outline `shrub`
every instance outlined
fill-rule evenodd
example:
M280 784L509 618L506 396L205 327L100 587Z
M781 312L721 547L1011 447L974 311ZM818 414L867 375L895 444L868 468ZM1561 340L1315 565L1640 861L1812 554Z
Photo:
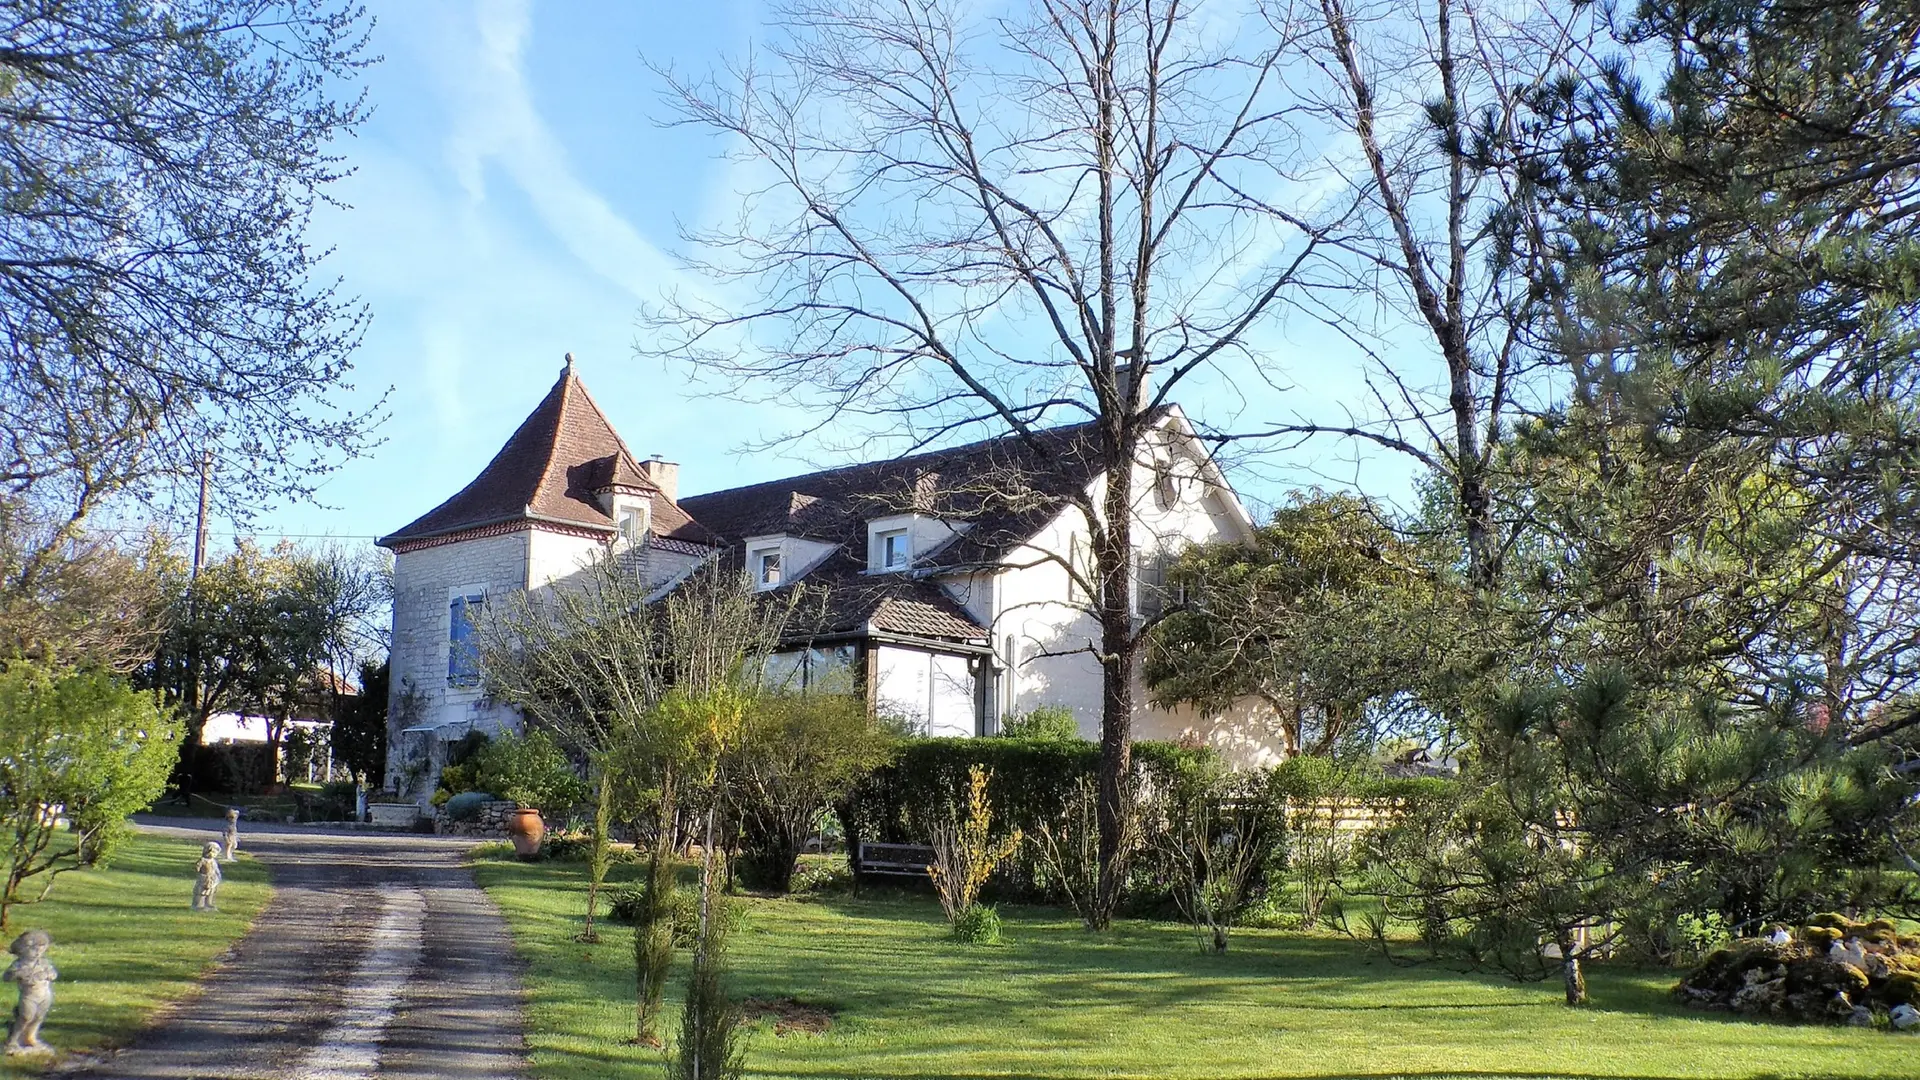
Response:
M1376 815L1395 815L1410 807L1449 797L1457 788L1457 780L1433 777L1397 778L1323 757L1300 755L1267 772L1262 789L1255 797L1262 802L1262 822L1283 854L1272 868L1274 884L1294 894L1300 925L1308 928L1329 921L1335 891L1358 870L1361 843Z
M45 873L49 889L54 875L88 863L104 863L130 832L126 817L160 797L177 758L182 726L170 711L163 711L157 694L137 692L115 676L97 672L84 673L16 659L0 675L0 807L0 835L5 835L6 878L0 889L0 927L4 925L27 877ZM63 840L48 806L64 806L72 827Z
M488 803L495 800L490 793L474 791L466 791L448 798L443 805L448 820L459 822L470 822L478 819L481 809Z
M972 944L997 944L1001 939L1002 920L993 906L976 904L962 912L952 923L951 930L955 939Z
M1000 735L1005 738L1044 741L1082 741L1077 721L1071 709L1061 705L1043 705L1026 713L1007 717L1002 722Z
M794 875L792 883L792 893L819 896L834 895L850 891L852 884L851 874L845 861L836 859L803 865Z
M1097 805L1097 781L1090 774L1075 778L1069 790L1069 797L1058 818L1038 822L1031 846L1038 868L1046 873L1042 885L1061 893L1090 930L1097 927L1099 881ZM1128 830L1121 847L1130 849L1139 846L1139 816L1136 812L1127 821Z
M542 860L564 862L586 862L592 857L595 842L591 834L573 831L560 831L547 834L542 840L539 855Z
M472 759L477 789L496 793L524 808L533 808L555 813L562 812L588 797L587 786L553 738L545 732L536 731L523 736L503 734L478 749Z
M750 887L780 893L789 891L796 860L829 804L841 799L870 773L892 760L894 737L870 716L864 698L853 694L773 694L758 700L747 717L727 767L733 799L741 824L743 851L735 869Z
M294 790L297 819L304 822L352 821L356 808L356 784L351 780L326 782L317 793L309 793L298 788Z
M1183 771L1152 807L1154 842L1167 868L1174 902L1216 953L1227 949L1229 931L1246 903L1270 856L1275 829L1259 797L1259 777L1231 776L1210 761Z
M930 836L934 857L928 871L950 923L957 928L960 920L976 907L978 894L997 865L1019 847L1022 834L1018 829L996 836L992 827L993 812L986 793L989 776L980 766L970 767L964 809L950 801L946 818L933 824Z
M444 765L440 773L436 794L450 797L478 790L475 765L469 762Z
M674 947L689 948L695 943L698 931L698 901L696 893L675 889L668 894L665 913ZM613 893L609 908L612 919L627 924L635 924L646 914L649 892L645 882L625 886ZM713 915L725 924L725 929L735 930L744 922L747 909L738 901L716 896Z

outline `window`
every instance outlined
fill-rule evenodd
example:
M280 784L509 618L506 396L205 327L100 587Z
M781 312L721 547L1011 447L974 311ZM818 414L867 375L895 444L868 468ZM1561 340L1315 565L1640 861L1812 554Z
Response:
M621 539L629 543L637 543L644 537L646 530L646 515L643 509L636 507L621 508L618 517L618 526Z
M838 645L780 652L770 654L765 664L762 682L765 687L776 690L806 692L814 691L833 694L852 693L858 688L854 670L855 654L853 645Z
M755 553L752 563L752 568L757 588L763 590L772 588L781 582L782 555L780 549L765 549Z
M483 589L457 590L450 601L450 618L448 634L448 685L459 687L470 687L480 682L475 629L484 612L486 597Z
M1070 540L1066 569L1067 588L1066 593L1067 603L1076 605L1086 604L1090 599L1082 583L1092 579L1092 562L1088 555L1085 543L1080 535L1074 534Z
M893 530L879 534L878 538L881 548L880 568L886 570L896 570L905 569L911 561L911 551L910 536L906 530Z
M1170 606L1177 606L1185 601L1181 590L1169 588L1166 579L1171 557L1165 550L1145 550L1136 553L1135 581L1135 614L1142 619L1151 619L1160 615Z
M1005 669L1002 675L1003 681L1003 689L1001 711L1002 718L1013 715L1017 704L1020 657L1019 643L1013 634L1007 634L1004 639L1004 655Z

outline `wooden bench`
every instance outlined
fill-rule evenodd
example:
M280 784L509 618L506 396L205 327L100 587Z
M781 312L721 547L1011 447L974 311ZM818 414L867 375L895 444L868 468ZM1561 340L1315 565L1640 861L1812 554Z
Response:
M928 878L928 869L934 859L933 849L928 845L904 844L860 843L858 849L860 874L884 874Z

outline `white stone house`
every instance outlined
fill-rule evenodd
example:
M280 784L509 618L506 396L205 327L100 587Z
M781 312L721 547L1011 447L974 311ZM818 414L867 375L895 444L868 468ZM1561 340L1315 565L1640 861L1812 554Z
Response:
M907 720L928 735L968 737L994 734L1003 717L1049 704L1070 707L1088 738L1099 734L1101 671L1090 651L1099 629L1066 566L1090 566L1084 518L1064 493L1084 489L1098 506L1101 477L1084 425L1046 430L1036 446L1008 438L680 498L675 464L631 455L570 367L473 483L379 543L395 552L389 785L420 799L428 793L445 745L472 730L495 731L518 724L515 711L484 698L467 644L470 610L515 590L545 587L575 572L609 546L627 552L636 572L664 585L709 558L744 566L760 588L773 591L802 581L827 591L825 614L794 633L776 676L863 689L875 709ZM1251 541L1254 524L1177 407L1162 410L1137 470L1134 533L1141 555L1135 601L1143 615L1164 600L1156 586L1166 558L1188 544L1224 539ZM1214 715L1152 707L1142 690L1135 718L1137 738L1208 742L1249 764L1278 760L1278 740L1258 709Z

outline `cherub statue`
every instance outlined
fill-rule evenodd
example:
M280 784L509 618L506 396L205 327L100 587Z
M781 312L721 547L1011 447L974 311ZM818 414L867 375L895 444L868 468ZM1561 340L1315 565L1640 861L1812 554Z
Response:
M16 958L0 978L19 984L19 996L4 1049L7 1055L50 1050L37 1036L54 1000L52 984L58 977L57 969L45 958L52 942L46 931L30 930L18 936L8 948Z
M238 825L240 813L237 808L229 808L226 812L226 825L223 839L224 859L230 863L235 861L237 855L238 839Z
M222 845L215 841L208 841L205 845L202 856L196 865L197 875L191 906L194 911L215 911L215 892L222 879L219 863Z

